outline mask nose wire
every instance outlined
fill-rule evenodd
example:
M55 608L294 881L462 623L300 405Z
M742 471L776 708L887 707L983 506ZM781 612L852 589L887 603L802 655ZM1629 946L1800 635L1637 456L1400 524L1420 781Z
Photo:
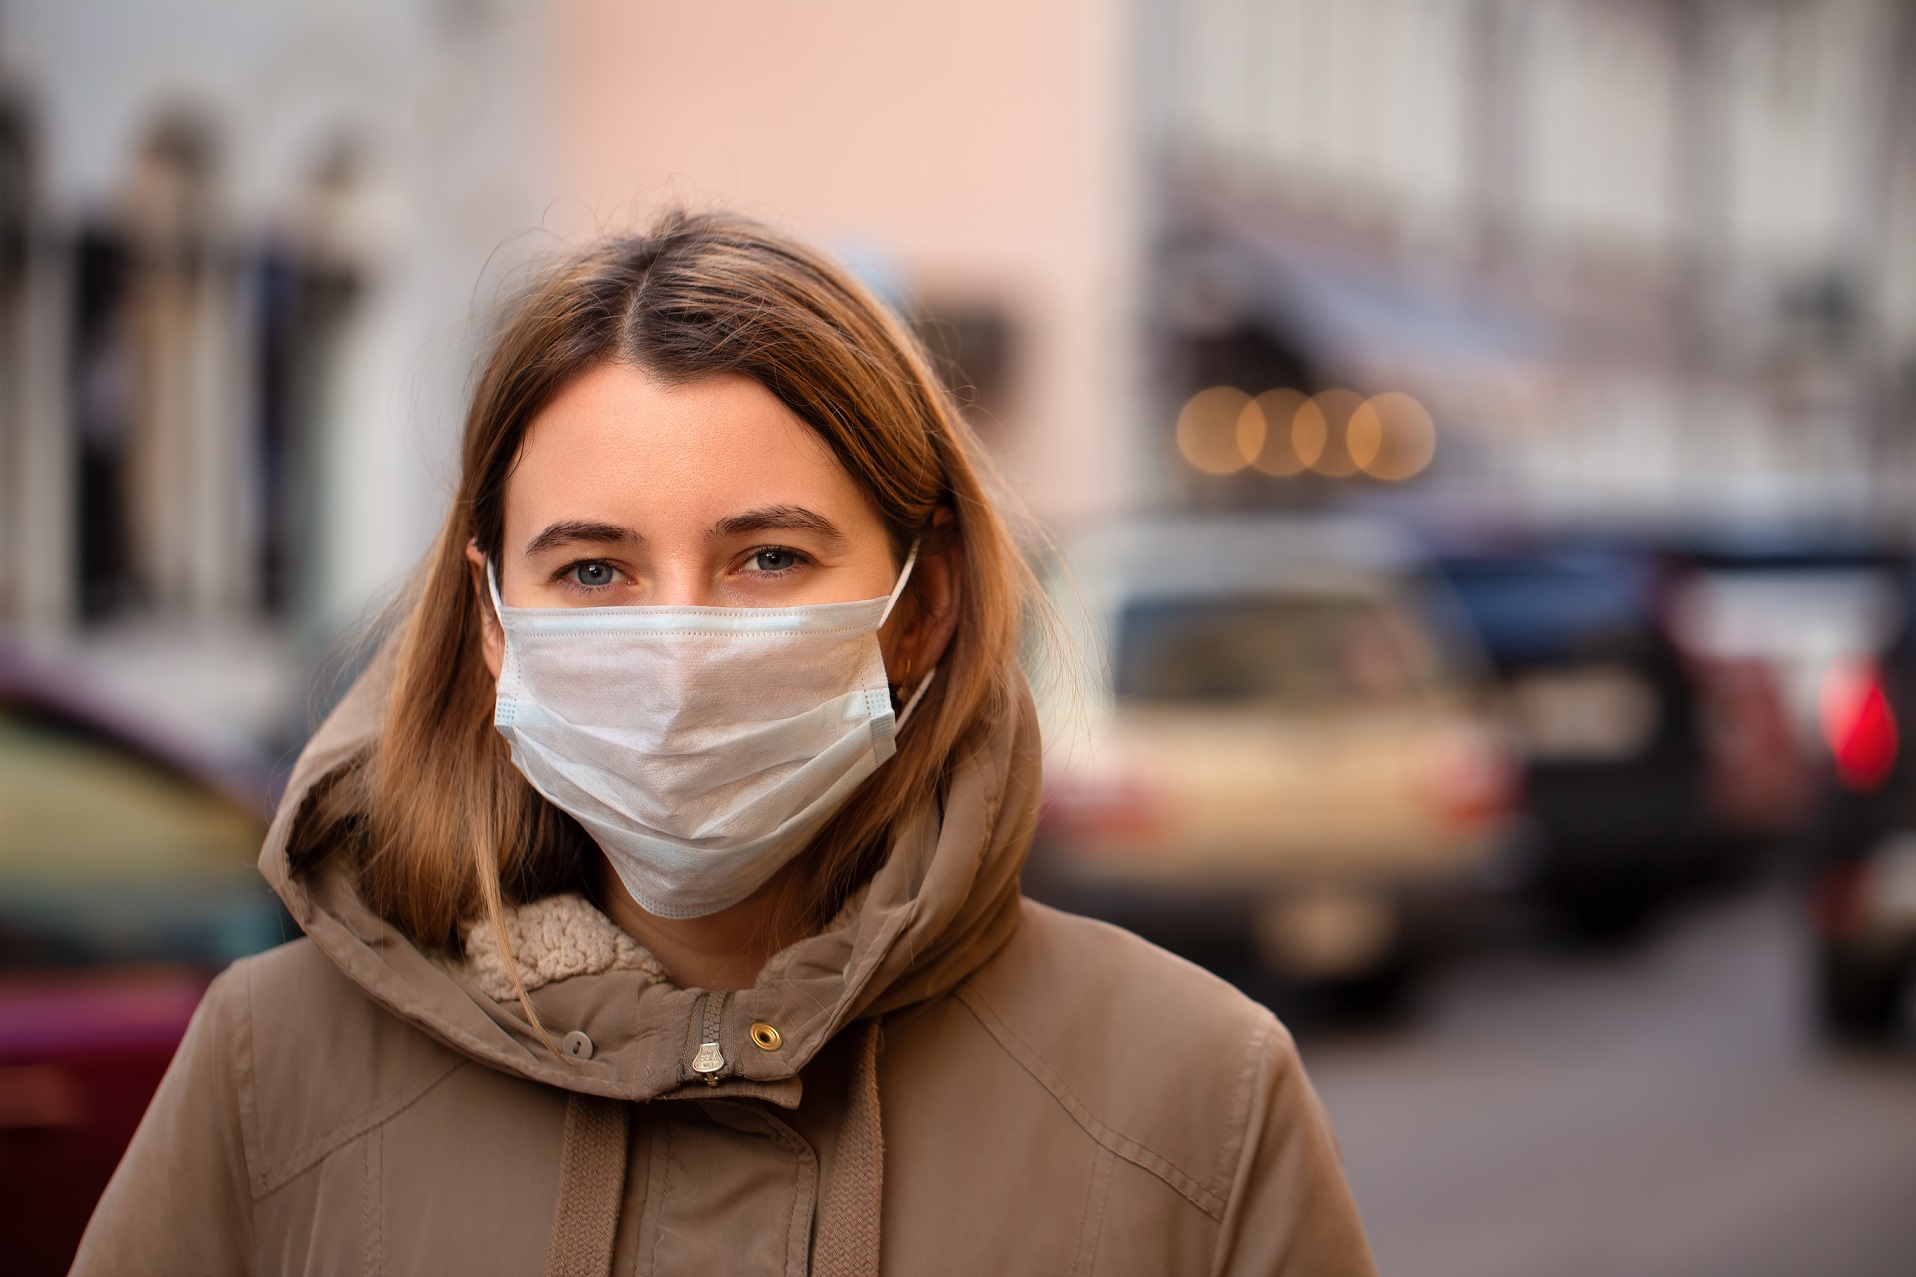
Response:
M886 608L880 619L880 627L889 616L909 579L919 551L921 538L914 538L897 582L887 600ZM921 680L896 718L894 730L902 729L929 688L938 670L935 664ZM503 605L493 561L488 556L486 560L486 577L489 595L497 618L503 627Z
M897 580L886 601L886 606L878 621L881 627L889 617L909 580L920 549L921 538L914 538ZM489 595L495 611L495 615L503 624L503 606L493 562L488 556L486 562L486 576Z

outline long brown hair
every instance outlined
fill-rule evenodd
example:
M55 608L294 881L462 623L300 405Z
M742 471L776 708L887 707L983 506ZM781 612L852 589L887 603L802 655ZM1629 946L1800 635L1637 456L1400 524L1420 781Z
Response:
M643 235L609 239L545 270L517 295L483 364L464 428L461 474L455 497L400 628L383 730L344 791L322 806L350 814L359 837L359 891L368 905L422 946L451 947L465 924L485 919L499 929L503 905L588 880L589 839L520 776L492 725L495 689L481 653L482 622L464 551L470 539L495 560L501 549L507 481L532 419L561 388L592 367L616 361L677 384L728 373L751 376L817 432L874 502L899 552L917 535L928 550L955 549L962 564L956 632L895 756L861 787L784 879L795 900L788 926L815 930L884 858L890 828L911 803L934 795L953 762L1010 704L1021 618L1031 596L1030 575L987 494L971 433L909 329L827 257L754 223L728 216L671 214Z

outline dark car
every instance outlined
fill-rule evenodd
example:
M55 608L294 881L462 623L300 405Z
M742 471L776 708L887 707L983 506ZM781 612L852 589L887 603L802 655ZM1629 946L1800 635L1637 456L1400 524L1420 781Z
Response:
M1524 550L1446 556L1440 568L1496 671L1507 713L1523 762L1532 836L1527 882L1579 927L1593 934L1621 934L1636 928L1674 887L1699 871L1721 834L1702 680L1653 616L1649 567L1641 560L1612 553Z
M1907 618L1916 615L1916 583L1906 569L1895 576L1905 604L1900 632L1881 654L1839 662L1826 672L1819 702L1821 725L1829 751L1829 785L1811 845L1809 912L1815 944L1819 1006L1825 1026L1840 1036L1875 1040L1890 1036L1901 1022L1916 963L1916 758L1912 758L1908 734L1916 723L1916 629Z
M87 693L80 673L0 647L0 1218L10 1274L64 1273L95 1201L127 1144L211 976L229 962L294 934L253 865L268 812L266 771L246 756L201 749Z

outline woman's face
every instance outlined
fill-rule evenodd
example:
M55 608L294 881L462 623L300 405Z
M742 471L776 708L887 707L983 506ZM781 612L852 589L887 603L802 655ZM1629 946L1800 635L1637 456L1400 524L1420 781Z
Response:
M534 419L506 486L503 542L498 567L501 597L508 606L545 608L623 605L781 607L865 600L889 594L900 568L874 504L816 434L754 379L732 374L686 384L667 384L629 366L607 364L589 371L560 391ZM925 562L919 593L946 594L954 583L947 564ZM496 678L503 656L496 624L486 626L486 659ZM901 635L880 634L890 666ZM467 548L476 573L484 570L477 546ZM886 630L906 619L901 608Z

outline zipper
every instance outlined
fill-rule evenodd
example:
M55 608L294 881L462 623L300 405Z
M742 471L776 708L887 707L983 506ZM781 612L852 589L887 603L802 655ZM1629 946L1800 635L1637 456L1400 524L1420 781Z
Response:
M708 1086L717 1086L720 1073L726 1063L719 1042L723 1009L730 995L726 992L710 993L705 996L699 1047L691 1063L692 1071L703 1078Z

